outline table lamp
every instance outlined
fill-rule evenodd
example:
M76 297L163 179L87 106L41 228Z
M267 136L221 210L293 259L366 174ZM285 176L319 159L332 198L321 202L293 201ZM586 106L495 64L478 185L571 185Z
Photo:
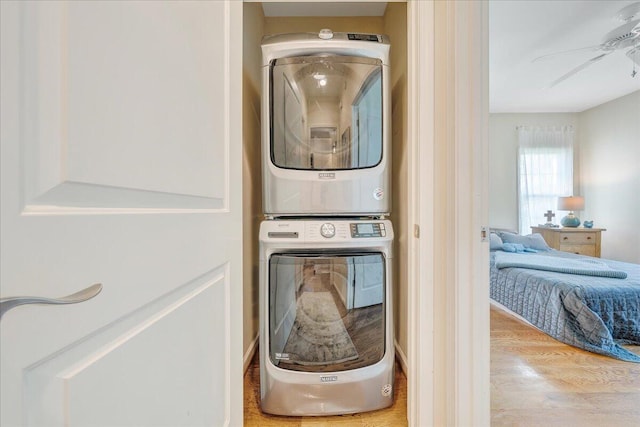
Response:
M567 197L558 197L558 210L569 211L569 214L561 219L561 225L564 227L578 227L580 224L580 220L576 215L575 217L574 211L580 211L584 209L584 198L580 196L571 196Z

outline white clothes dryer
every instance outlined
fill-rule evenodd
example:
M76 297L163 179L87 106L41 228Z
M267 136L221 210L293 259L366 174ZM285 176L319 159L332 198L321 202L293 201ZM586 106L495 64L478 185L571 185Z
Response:
M390 80L388 63L390 44L386 36L373 34L333 33L327 30L319 33L288 34L264 37L262 45L263 59L262 115L263 195L264 214L271 216L381 215L389 213L391 205Z
M394 382L394 349L392 303L392 259L393 229L390 221L369 219L334 219L267 220L262 222L260 230L260 357L261 405L263 412L280 415L299 416L344 414L368 411L390 406L393 402Z

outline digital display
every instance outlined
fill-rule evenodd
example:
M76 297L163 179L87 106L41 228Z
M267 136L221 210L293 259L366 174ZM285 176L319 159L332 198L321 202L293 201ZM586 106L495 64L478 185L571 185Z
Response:
M367 224L357 224L357 230L358 234L372 234L374 233L373 224L369 223L365 223Z
M350 226L351 233L351 237L356 238L367 238L384 237L386 236L386 232L384 224L380 223L351 223Z
M348 34L348 38L349 40L368 41L379 42L378 37L377 35L369 34L350 34L352 33Z

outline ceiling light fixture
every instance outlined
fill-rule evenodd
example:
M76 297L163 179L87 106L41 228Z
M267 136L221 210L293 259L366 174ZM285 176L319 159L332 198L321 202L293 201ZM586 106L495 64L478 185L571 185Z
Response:
M326 86L327 82L327 80L326 75L322 74L313 74L314 80L315 78L318 82L319 86L323 87Z

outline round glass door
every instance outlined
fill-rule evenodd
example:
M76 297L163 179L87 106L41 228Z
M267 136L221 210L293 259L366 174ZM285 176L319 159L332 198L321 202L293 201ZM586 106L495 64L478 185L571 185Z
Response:
M272 254L269 263L268 305L269 313L269 352L271 360L278 367L298 371L329 372L347 370L372 365L383 358L385 346L385 272L384 257L380 252L329 256L285 254Z
M282 168L308 170L344 170L375 167L382 160L383 117L382 110L382 62L376 59L344 56L305 56L277 59L271 64L271 159L274 165Z

